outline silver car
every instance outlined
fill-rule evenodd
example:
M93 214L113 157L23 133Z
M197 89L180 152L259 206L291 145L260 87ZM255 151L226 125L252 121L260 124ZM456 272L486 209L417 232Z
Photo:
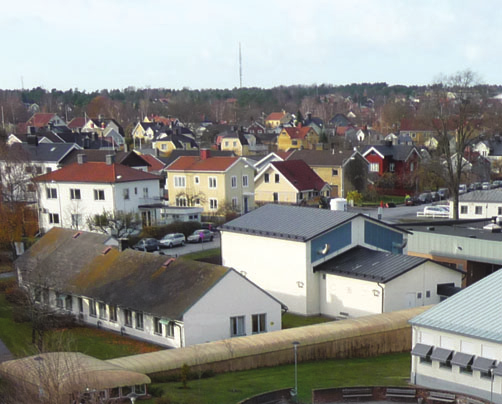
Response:
M188 235L187 241L191 243L197 243L201 242L212 241L214 237L214 235L212 231L205 229L201 229L194 231L189 237Z
M176 246L182 246L185 244L186 240L184 234L180 233L172 233L165 235L159 242L160 246L170 248Z

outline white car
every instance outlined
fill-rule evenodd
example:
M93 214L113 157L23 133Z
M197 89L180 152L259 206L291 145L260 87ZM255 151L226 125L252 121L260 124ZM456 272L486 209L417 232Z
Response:
M181 233L172 233L165 235L159 242L160 246L165 247L171 248L175 246L182 246L185 244L186 240L185 235Z

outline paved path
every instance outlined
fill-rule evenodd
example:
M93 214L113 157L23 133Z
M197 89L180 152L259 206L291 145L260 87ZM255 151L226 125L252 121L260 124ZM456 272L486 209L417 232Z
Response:
M0 363L6 361L10 360L15 359L11 352L8 349L5 345L1 339L0 342ZM6 273L2 273L0 274L0 278L7 278L15 276L14 272L8 272Z

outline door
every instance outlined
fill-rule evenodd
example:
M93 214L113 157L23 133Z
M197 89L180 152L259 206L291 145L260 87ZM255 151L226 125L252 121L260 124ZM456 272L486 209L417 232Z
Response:
M406 293L406 308L412 308L416 307L416 297L415 293Z

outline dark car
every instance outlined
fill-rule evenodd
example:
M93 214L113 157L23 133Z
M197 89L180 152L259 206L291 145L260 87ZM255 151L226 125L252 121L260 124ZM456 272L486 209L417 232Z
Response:
M136 250L150 252L159 250L159 241L153 238L145 238L138 241L132 248Z
M418 198L419 199L421 203L431 203L432 201L432 194L429 192L424 192L419 195Z
M432 200L434 202L440 201L441 200L441 196L440 196L439 192L431 192Z
M208 241L212 241L214 237L214 235L212 231L205 229L198 229L200 230L195 230L192 234L188 236L187 241L190 243L196 243Z
M440 188L438 191L439 196L440 194L440 199L443 200L445 200L449 198L449 189L447 188Z
M412 196L405 199L405 205L407 206L411 206L420 205L421 203L421 201L416 196Z

